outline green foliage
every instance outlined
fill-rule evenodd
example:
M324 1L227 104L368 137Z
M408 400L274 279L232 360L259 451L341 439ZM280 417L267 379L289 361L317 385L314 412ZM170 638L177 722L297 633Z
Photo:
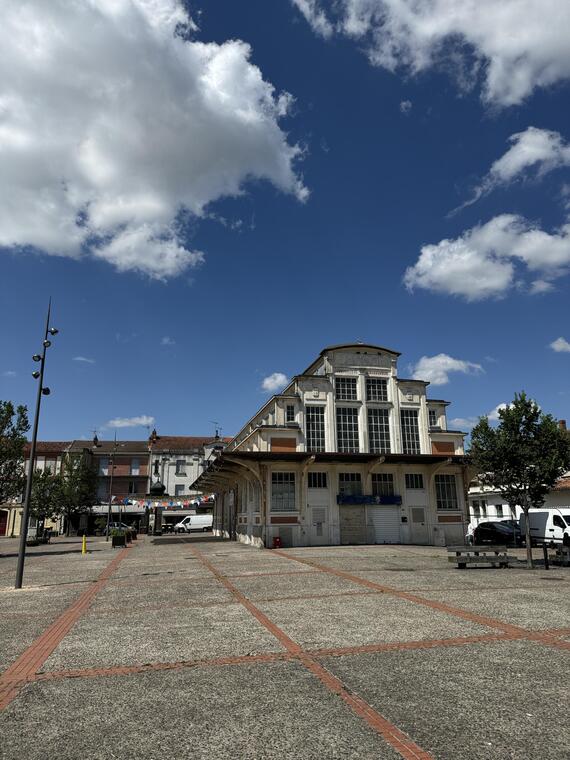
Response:
M542 412L536 403L523 392L515 395L514 401L506 408L499 411L500 423L495 429L491 427L487 418L483 417L472 431L469 455L479 474L478 479L480 483L500 492L514 512L516 506L521 507L527 517L526 526L527 559L529 567L532 567L532 558L528 512L530 508L542 506L548 493L562 474L570 469L570 437L565 430L561 430L552 416Z
M39 519L55 519L61 515L64 511L65 505L63 487L63 482L61 476L52 474L49 468L43 471L37 470L34 474L32 486L30 505L30 514Z
M531 507L539 507L544 503L545 497L562 474L570 468L570 438L566 432L561 430L551 415L542 413L537 404L523 392L515 395L514 401L506 408L499 410L500 424L495 428L491 427L486 417L482 417L472 432L470 454L474 466L478 469L480 482L499 491L511 507L518 505L527 511Z
M27 409L24 405L15 407L11 401L0 401L0 504L21 497L24 489L26 476L24 462L25 456L24 451L26 443L26 434L29 429L29 424L27 414Z
M96 502L97 482L97 473L95 469L90 463L85 453L68 453L63 460L61 473L63 497L63 511L66 516L68 531L70 524L70 519L73 515L88 512Z

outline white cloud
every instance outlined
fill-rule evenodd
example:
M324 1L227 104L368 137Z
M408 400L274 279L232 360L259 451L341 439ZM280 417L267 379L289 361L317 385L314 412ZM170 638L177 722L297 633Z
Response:
M400 111L405 115L409 114L412 109L412 102L409 100L405 100L401 102L400 103Z
M429 381L432 385L443 385L449 383L449 374L453 372L459 372L465 374L476 374L484 371L481 365L471 362L454 358L443 353L430 357L423 355L413 368L413 378Z
M450 420L450 424L451 428L458 428L467 431L472 430L479 421L480 417L471 417L463 418L460 417ZM495 408L485 415L491 423L499 421L499 410L507 408L508 404L504 403L500 403Z
M489 421L491 422L495 421L499 421L500 417L499 416L499 411L507 408L508 404L503 402L499 404L492 410L486 415Z
M483 180L475 189L471 198L456 209L452 213L472 204L480 198L499 186L509 184L527 173L532 168L536 170L537 176L541 177L553 170L566 166L570 166L570 147L558 132L532 127L528 127L525 131L513 134L509 139L511 146L504 155L493 163L489 172Z
M168 336L164 336L163 338L162 336L161 342L160 342L162 346L172 346L176 344L175 340Z
M145 426L153 425L155 421L155 417L144 415L127 418L115 418L107 422L104 427L117 428L121 428Z
M417 262L406 270L403 281L410 291L419 288L463 297L470 302L504 295L515 283L515 274L523 275L515 267L515 263L538 277L530 286L531 293L545 292L553 280L566 274L570 265L570 224L565 224L557 231L551 234L537 228L520 216L505 214L495 217L487 223L468 230L457 239L445 239L436 244L423 246Z
M2 376L7 377L13 377L17 376L17 373L15 371L11 370L7 370L2 373Z
M277 392L285 387L289 381L286 375L280 372L275 372L270 375L264 378L262 382L261 386L264 391L273 393Z
M535 88L548 86L570 77L570 49L567 32L570 25L570 4L565 0L477 0L320 0L292 0L318 34L329 38L334 31L354 39L360 47L364 47L372 64L394 72L400 69L413 75L432 67L442 66L454 70L460 87L465 90L482 79L482 98L487 102L506 106L522 102Z
M94 359L85 357L83 356L77 356L72 358L72 360L78 362L91 364L95 364L96 363Z
M166 279L203 262L203 253L185 247L182 229L187 218L205 216L208 206L220 198L242 195L248 179L263 179L304 201L308 193L294 167L303 154L298 146L289 144L279 122L290 110L292 99L287 93L278 94L250 61L251 48L241 40L208 43L195 40L197 31L180 0L90 0L84 3L67 0L4 0L0 32L0 175L0 246L18 250L27 245L47 254L79 258L87 253L105 260L121 271L140 271L155 279Z
M550 347L556 352L570 352L570 344L564 337L560 337L551 343L550 342Z
M316 33L325 38L331 37L334 31L333 25L328 20L326 14L323 10L319 8L319 0L291 0L308 22Z

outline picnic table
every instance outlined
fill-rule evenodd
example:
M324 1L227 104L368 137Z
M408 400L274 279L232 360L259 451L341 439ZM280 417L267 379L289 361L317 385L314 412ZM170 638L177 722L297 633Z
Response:
M458 569L465 569L468 565L471 566L485 564L494 567L504 568L508 567L509 561L516 559L508 555L506 546L490 545L461 545L459 546L448 546L448 561L457 563Z

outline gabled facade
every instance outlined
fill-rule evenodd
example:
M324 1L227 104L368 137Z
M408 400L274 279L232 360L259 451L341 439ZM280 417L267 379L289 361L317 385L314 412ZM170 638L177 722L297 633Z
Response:
M465 522L464 433L447 429L446 401L427 399L427 382L397 377L398 352L378 346L362 344L345 344L327 347L304 372L294 377L283 392L272 397L246 424L228 445L223 455L194 483L196 488L218 492L217 530L253 544L269 545L278 537L283 545L299 545L353 543L410 543L439 544L462 541Z

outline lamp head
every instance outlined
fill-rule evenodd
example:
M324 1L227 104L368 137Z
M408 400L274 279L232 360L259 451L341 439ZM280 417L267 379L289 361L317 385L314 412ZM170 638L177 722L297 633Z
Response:
M55 336L60 331L56 328L53 327L49 329L49 333L53 336Z
M32 358L33 360L33 361L37 362L41 361L41 355L37 354L34 354Z
M34 371L33 373L32 371L32 375L35 379L39 378L40 374L40 372L38 371Z
M46 348L50 347L51 345L51 341L47 340L44 340L43 342L43 346Z
M45 387L43 388L42 389L42 394L45 395L50 395L51 392L49 387Z

